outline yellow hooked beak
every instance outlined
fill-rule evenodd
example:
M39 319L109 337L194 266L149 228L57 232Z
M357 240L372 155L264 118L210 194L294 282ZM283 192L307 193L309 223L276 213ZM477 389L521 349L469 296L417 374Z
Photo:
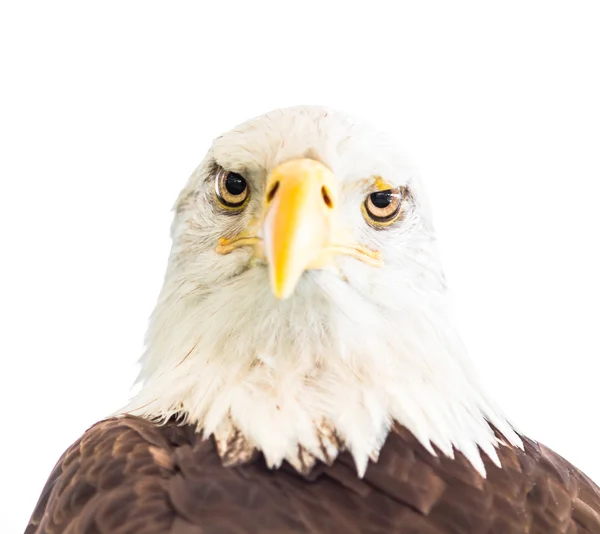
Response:
M355 243L348 232L344 232L339 219L339 202L340 184L331 171L320 162L310 159L300 159L287 162L274 169L268 180L262 218L257 223L260 227L259 236L255 232L259 228L253 224L234 238L220 238L216 251L221 254L228 254L239 247L254 246L256 257L267 260L272 291L277 298L284 299L291 295L303 273L307 270L332 266L337 255L347 255L376 267L384 265L379 252Z
M298 159L282 164L271 173L268 182L262 233L265 255L268 262L272 291L277 298L284 299L291 295L304 271L311 269L323 268L332 264L335 256L339 254L348 255L375 266L382 266L379 253L357 244L347 245L348 239L339 225L339 183L331 171L321 163L311 159Z
M286 298L291 294L304 271L310 268L325 267L331 260L331 246L337 209L338 185L332 172L322 164L312 159L299 159L282 164L272 172L267 185L266 212L263 224L264 251L269 265L270 279L273 292L277 298Z

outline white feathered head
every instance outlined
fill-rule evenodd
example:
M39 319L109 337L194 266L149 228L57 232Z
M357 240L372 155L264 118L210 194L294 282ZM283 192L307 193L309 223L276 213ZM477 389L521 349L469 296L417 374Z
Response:
M303 470L319 459L330 462L341 449L348 448L362 472L369 458L374 460L393 422L407 426L426 447L452 456L454 448L463 451L479 470L483 469L478 446L494 459L496 442L490 422L513 444L519 440L495 406L482 393L447 314L444 279L438 258L429 209L421 184L390 142L381 134L351 116L319 107L299 107L277 110L251 120L218 137L178 198L172 230L173 245L164 285L151 322L140 378L144 385L125 411L164 420L177 413L207 434L215 434L223 452L235 445L239 459L254 448L261 449L270 465L278 466L284 459Z

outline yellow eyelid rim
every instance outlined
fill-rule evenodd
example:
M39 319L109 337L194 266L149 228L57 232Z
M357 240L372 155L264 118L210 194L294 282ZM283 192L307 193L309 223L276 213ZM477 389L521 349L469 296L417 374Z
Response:
M373 179L373 186L376 190L371 192L380 191L385 191L391 189L397 189L395 188L401 189L401 186L395 186L392 184L386 181L380 176L374 176Z

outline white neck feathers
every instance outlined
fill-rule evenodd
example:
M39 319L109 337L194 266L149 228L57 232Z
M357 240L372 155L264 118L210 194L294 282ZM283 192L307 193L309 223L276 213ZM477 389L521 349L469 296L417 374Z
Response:
M455 449L461 451L481 473L485 472L478 447L497 463L496 442L490 423L514 446L521 442L495 405L484 396L464 354L463 347L446 318L442 302L429 301L426 308L379 308L358 291L348 292L344 281L326 272L311 272L302 280L295 296L287 301L277 301L269 294L265 268L250 268L214 292L185 286L175 277L167 279L152 320L140 378L144 385L123 412L165 420L175 414L182 414L186 422L194 424L207 436L213 434L224 443L243 435L244 450L261 449L269 465L278 467L284 459L299 469L312 465L314 458L330 462L344 447L352 453L361 474L370 459L375 460L393 421L407 427L433 454L432 444L449 457ZM313 289L326 286L326 292Z

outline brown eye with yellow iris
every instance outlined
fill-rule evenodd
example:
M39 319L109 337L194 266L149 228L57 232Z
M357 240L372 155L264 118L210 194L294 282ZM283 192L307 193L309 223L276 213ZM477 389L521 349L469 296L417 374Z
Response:
M229 209L239 209L243 207L249 197L249 187L244 177L237 173L227 171L223 169L219 169L215 182L216 194L217 198L222 205Z
M395 188L372 193L365 199L363 211L368 222L376 226L384 226L390 224L396 220L401 213L402 197L402 188Z

